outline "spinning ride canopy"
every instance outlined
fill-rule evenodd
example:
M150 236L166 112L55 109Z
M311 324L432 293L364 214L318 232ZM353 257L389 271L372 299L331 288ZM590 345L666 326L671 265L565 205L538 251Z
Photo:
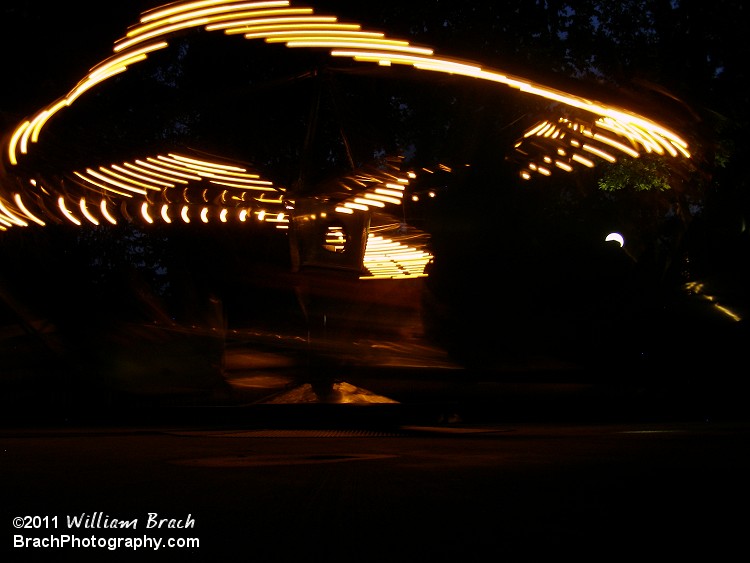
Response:
M466 60L460 60L437 54L433 49L390 36L286 0L253 2L207 0L178 2L149 10L114 43L113 54L92 68L71 90L18 124L3 140L3 171L0 177L0 230L44 226L50 222L78 225L133 221L141 223L216 223L252 221L285 231L292 224L323 239L322 247L334 256L354 244L357 260L364 260L363 276L420 277L431 257L425 249L426 235L404 225L399 213L409 187L419 171L406 169L400 159L383 166L356 170L332 184L332 189L318 189L312 196L284 186L242 162L182 147L153 151L129 147L127 155L110 163L92 162L69 170L65 159L51 168L43 154L60 148L41 143L50 122L109 81L170 46L170 41L198 32L230 36L239 35L251 41L283 45L291 50L325 53L333 60L348 61L353 65L376 65L385 73L397 66L423 73L455 76L479 81L549 102L551 117L520 133L514 147L507 147L523 178L594 167L598 162L614 162L623 156L634 158L649 154L679 161L690 159L689 147L680 135L658 122L631 111L572 94ZM320 249L301 249L301 259L315 263ZM361 237L341 229L357 223ZM96 154L96 147L86 146L85 154Z

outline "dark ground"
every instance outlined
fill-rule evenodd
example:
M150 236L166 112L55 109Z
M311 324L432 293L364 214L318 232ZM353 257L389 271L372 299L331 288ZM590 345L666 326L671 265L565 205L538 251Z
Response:
M484 383L446 401L445 380L409 373L388 383L390 392L424 398L397 403L356 403L356 397L372 397L360 387L337 386L348 403L274 403L214 406L147 404L111 405L109 409L51 410L46 417L6 417L0 435L5 561L49 560L92 555L101 560L204 560L225 556L261 561L535 561L552 556L588 561L703 555L715 561L731 560L744 549L748 487L750 423L742 406L745 395L709 389L599 385L583 382L554 383L552 374ZM28 537L48 537L51 533L126 537L199 538L200 547L179 549L33 548L10 547L19 531ZM14 529L13 517L29 515L66 517L99 512L112 519L139 520L138 531L90 529ZM279 386L304 394L304 386L288 387L278 378L235 374L234 385L245 385L245 398ZM145 522L152 511L165 518L196 520L192 529L145 530Z

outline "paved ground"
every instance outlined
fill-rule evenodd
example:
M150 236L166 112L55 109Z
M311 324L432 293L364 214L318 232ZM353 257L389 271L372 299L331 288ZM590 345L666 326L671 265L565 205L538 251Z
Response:
M550 557L603 562L624 556L653 559L703 554L715 561L729 560L746 548L750 427L748 420L703 420L678 414L660 419L637 416L631 421L513 420L513 416L486 422L434 419L441 411L419 407L336 405L309 404L231 409L160 409L160 416L103 419L45 425L5 426L0 432L3 545L7 561L56 560L83 555L87 548L40 549L12 547L15 536L42 538L54 533L141 538L199 538L200 547L167 550L88 548L101 560L171 560L177 550L179 558L200 561L224 555L255 561L541 561ZM104 519L138 520L138 530L72 529L65 522L70 515L100 522ZM25 515L58 516L58 530L14 528L12 518ZM195 522L189 529L145 529L150 512L161 518Z

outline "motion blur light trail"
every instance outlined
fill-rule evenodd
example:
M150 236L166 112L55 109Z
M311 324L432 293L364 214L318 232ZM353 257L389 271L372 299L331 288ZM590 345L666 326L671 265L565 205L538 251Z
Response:
M432 256L425 250L425 234L412 230L404 237L403 221L386 219L389 210L398 210L414 171L383 170L343 179L332 193L315 195L320 204L312 212L297 210L301 196L228 159L197 157L183 150L102 166L97 165L53 174L28 160L50 119L93 89L168 46L170 40L187 32L219 32L297 49L327 50L330 56L359 63L374 63L381 67L404 66L431 73L443 73L490 82L559 104L567 116L542 121L525 132L514 148L514 157L521 167L520 176L529 180L535 173L548 177L553 169L571 172L580 166L592 168L598 161L615 162L620 154L635 158L647 153L678 159L690 159L688 145L677 133L653 120L624 109L574 95L471 62L437 55L433 49L386 36L385 32L365 30L357 23L339 21L337 16L316 14L313 8L293 6L289 1L240 2L210 1L178 2L149 10L115 42L112 55L92 68L70 91L21 122L5 137L3 155L6 165L0 179L0 229L46 225L50 221L79 225L130 221L172 223L246 222L252 219L285 231L293 223L324 222L323 246L333 253L341 253L352 240L331 217L364 214L366 251L362 256L364 277L421 277Z

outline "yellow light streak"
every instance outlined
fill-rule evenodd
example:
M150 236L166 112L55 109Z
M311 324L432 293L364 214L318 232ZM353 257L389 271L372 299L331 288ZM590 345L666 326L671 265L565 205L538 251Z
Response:
M431 254L388 238L377 235L371 233L368 237L363 265L370 275L360 276L361 279L406 278L427 276L424 272L425 267L432 259Z
M181 3L167 7L159 7L144 13L140 20L143 23L156 20L161 18L170 17L180 13L200 9L205 7L226 4L226 0L200 0L195 2ZM242 9L253 7L263 8L268 7L285 6L289 5L289 0L278 0L276 1L265 1L246 4L242 4Z
M364 198L377 200L392 204L399 205L402 203L402 200L394 197L380 194L376 192L377 193L366 193Z
M227 173L235 172L246 173L246 169L235 165L226 165L213 162L205 161L200 160L172 153L169 153L169 157L175 160L183 162L186 166L194 166L200 169L205 168L209 170L214 170L223 171ZM256 174L248 174L249 177L257 178L260 176Z
M584 144L582 149L586 151L596 155L612 163L616 162L615 157L606 152L588 144Z
M105 175L98 172L90 168L86 168L86 172L92 176L106 183L144 196L147 192L143 189L120 182L113 178L110 178Z
M64 198L61 195L58 199L58 206L61 211L66 218L77 226L81 226L81 222L74 216L72 214L66 207Z
M111 215L107 207L107 200L103 198L100 204L100 209L105 219L111 224L116 225L117 223L116 219Z
M730 309L717 303L713 305L721 312L735 321L741 321L743 318Z
M98 187L102 189L128 198L133 197L133 194L126 192L121 191L114 188L105 184L100 183L92 179L85 176L81 172L74 171L73 174L77 176L85 182L94 186Z
M395 198L403 198L403 189L399 190L381 188L377 188L373 191L377 194L394 197Z
M351 202L344 202L343 205L344 207L349 208L355 210L365 211L369 210L369 206Z
M45 222L30 212L27 208L23 202L20 194L14 192L14 200L19 209L20 209L27 218L41 226L45 226Z
M261 193L259 197L254 197L253 199L259 202L275 204L279 204L283 203L283 197L284 196L280 195L276 198L266 198L266 193Z
M28 226L28 223L19 217L5 206L4 202L0 199L0 211L4 214L5 218L13 224L17 226L21 226L25 227Z
M542 135L547 128L551 127L550 123L546 121L540 123L536 126L525 133L524 132L524 137L529 137L535 135Z
M399 45L387 40L382 40L382 45L372 40L365 42L356 42L348 40L336 39L331 39L325 40L296 40L287 42L287 46L291 48L301 47L304 48L332 48L343 47L369 49L382 49L390 51L415 53L420 54L431 55L434 51L428 48L414 47L407 45Z
M278 213L274 216L269 217L267 213L264 213L264 220L267 222L273 223L284 222L289 222L287 221L289 220L285 219L285 215L283 212L279 212L281 213Z
M597 133L593 135L593 139L597 140L621 151L625 153L634 158L637 158L641 155L637 151L630 147L620 142L603 135Z
M263 181L259 180L255 181L250 181L247 183L240 183L217 180L209 180L209 182L213 184L236 188L255 191L276 192L277 190L270 181Z
M251 3L224 5L200 9L196 9L161 18L152 18L133 28L127 32L127 37L133 37L163 25L176 23L186 20L207 17L212 21L253 16L273 15L289 13L312 13L312 8L284 8L289 2L268 2L266 6L257 7L257 3ZM270 9L259 9L261 8L272 8Z
M160 191L161 187L148 184L138 181L123 175L115 172L103 166L99 167L99 169L103 174L112 176L112 177L125 182L129 182L135 185L135 186L139 186L147 190ZM164 183L161 183L161 186L164 186Z
M31 140L34 144L38 141L39 135L42 128L51 117L58 111L64 107L67 107L67 103L65 99L62 99L54 103L40 113L40 117L36 119L33 131L32 130Z
M66 97L66 105L69 106L79 97L85 92L110 78L127 70L127 67L124 66L120 67L115 67L107 73L103 73L88 77L79 83Z
M141 214L143 218L147 223L152 224L154 223L154 219L150 216L149 211L149 206L147 202L143 202L141 206Z
M141 166L137 166L131 163L124 163L124 166L131 169L136 170L145 174L170 181L182 184L189 184L188 180L173 175L162 174L155 172L158 168L145 162L139 161L135 162ZM161 170L161 172L168 172L172 174L171 171ZM146 166L146 169L142 168ZM148 169L153 169L153 171Z
M86 199L82 197L79 202L79 206L82 213L86 219L90 222L95 225L99 225L99 221L91 214L87 207Z
M356 197L353 201L360 204L367 206L373 206L381 208L385 208L385 204L383 202L375 200L369 200L366 198Z
M147 176L143 174L138 174L121 166L113 164L112 167L115 170L123 174L162 186L163 187L167 187L174 188L176 184L166 181L160 180L154 175ZM137 169L137 166L132 168ZM127 166L127 163L124 165Z
M283 31L271 31L261 34L267 43L285 43L291 41L303 39L325 39L332 38L355 39L383 39L385 34L381 32L369 32L361 31L359 26L354 25L355 29L310 29ZM408 44L405 40L403 43Z
M181 172L175 171L174 167L150 157L148 157L146 162L139 160L135 160L139 165L147 167L168 175L173 174L178 177L190 180L201 180L201 177Z
M190 28L204 25L208 23L211 19L203 17L204 18L197 18L183 22L161 26L157 28L126 40L121 40L115 44L114 51L119 52L125 49L142 42L157 37L174 33L174 32Z
M110 74L112 69L126 67L131 64L145 60L147 55L152 52L166 47L168 43L162 42L155 42L130 51L121 55L111 57L100 63L91 69L89 73L89 77L96 77L102 75Z
M163 41L143 45L136 49L130 48L158 36L172 34L191 27L204 26L207 31L222 30L226 33L242 33L248 38L263 38L269 42L284 42L290 48L332 47L331 56L351 58L355 61L409 65L417 69L465 76L503 84L528 94L543 97L599 116L598 125L625 137L645 150L690 158L687 143L673 132L657 123L634 113L540 85L527 80L482 67L474 62L435 56L432 48L411 46L408 41L388 38L381 32L363 32L358 24L341 24L335 16L315 16L311 8L289 8L289 2L224 2L217 0L207 0L177 4L146 12L141 17L141 24L130 28L125 38L116 42L114 48L116 55L100 63L63 98L39 112L29 121L24 122L15 129L7 148L9 163L17 165L17 151L26 155L29 142L36 143L42 127L58 110L70 105L84 92L146 58L147 54L168 45ZM609 137L596 134L594 139L635 157L639 154L637 150ZM547 122L537 131L533 130L526 135L542 134L554 139L565 135L558 127ZM612 156L603 151L594 154L611 161ZM86 178L89 183L101 187L98 183ZM571 127L567 120L559 121ZM578 125L574 124L571 129L578 130ZM584 149L593 152L590 145Z
M243 20L211 24L205 26L207 31L223 30L227 33L241 33L244 31L251 32L259 28L267 26L294 24L300 25L333 23L337 22L337 18L333 16L303 16L273 17Z
M286 32L290 31L305 30L348 31L355 31L361 29L361 25L355 24L329 23L319 23L297 24L291 23L289 24L283 24L256 26L248 27L237 29L229 29L225 30L225 34L233 34L244 33L245 39L262 39L266 37L268 33Z
M187 164L163 155L157 155L157 158L148 158L146 159L152 162L157 162L162 165L166 166L171 169L175 169L187 173L194 173L199 175L191 179L200 179L204 176L207 177L213 176L213 173L207 171L197 170L195 165L189 165Z
M571 160L578 162L583 165L587 167L592 168L595 166L595 163L589 159L583 156L576 153L575 153L571 156Z
M25 121L14 131L9 142L7 152L9 160L12 165L17 165L16 154L16 147L18 142L20 138L23 134L26 129L30 126L30 121Z

